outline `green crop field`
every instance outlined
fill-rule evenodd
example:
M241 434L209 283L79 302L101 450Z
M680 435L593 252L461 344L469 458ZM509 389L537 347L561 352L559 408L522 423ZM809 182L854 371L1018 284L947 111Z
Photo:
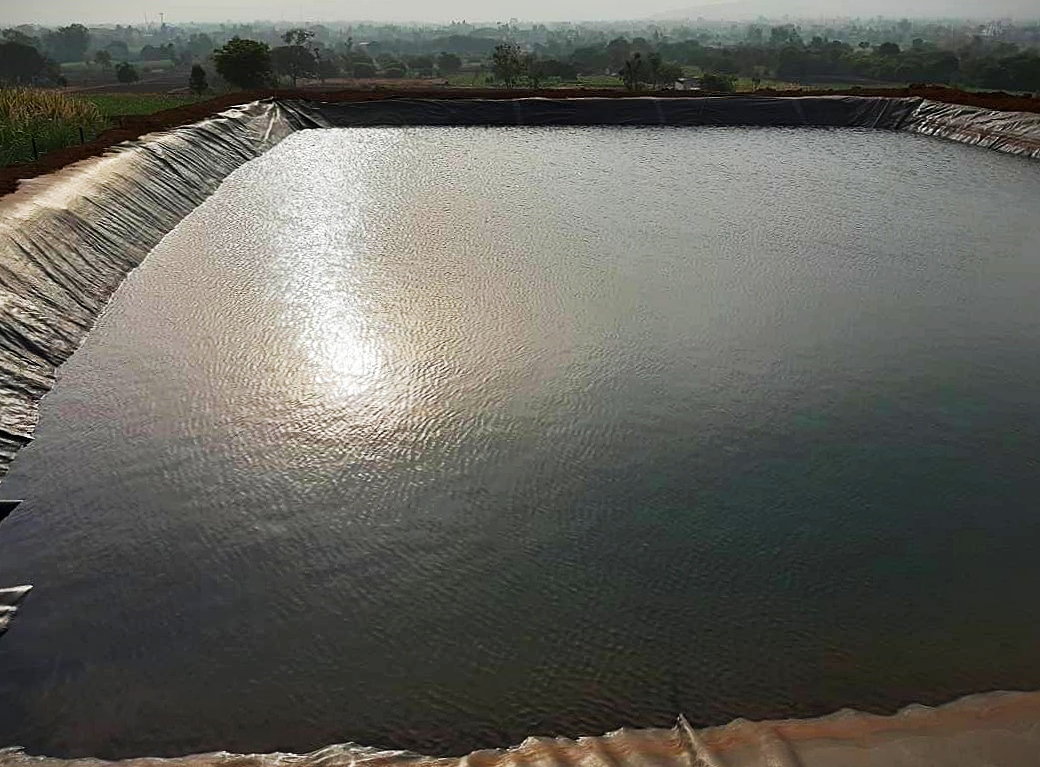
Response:
M139 93L101 93L93 94L85 93L78 96L97 106L103 116L108 117L124 115L146 115L196 102L199 98L189 95L178 95Z

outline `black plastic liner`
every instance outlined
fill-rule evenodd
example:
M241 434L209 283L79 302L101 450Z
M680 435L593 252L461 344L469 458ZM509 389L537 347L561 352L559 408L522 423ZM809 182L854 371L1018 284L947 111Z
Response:
M0 767L882 767L952 767L956 766L1018 767L1037 764L1040 751L1040 693L994 693L966 698L939 708L911 706L893 716L885 717L845 710L819 719L756 722L737 720L725 726L695 730L683 716L672 729L623 729L598 737L566 738L530 737L513 749L480 751L458 758L436 758L400 751L387 751L349 743L329 746L308 754L234 754L222 752L167 759L144 758L113 762L84 759L65 760L27 755L18 749L0 750Z
M510 100L449 100L395 99L352 103L296 104L300 110L315 110L327 124L337 127L423 125L438 126L720 126L825 127L899 129L921 103L920 98L888 99L856 97L824 97L780 98L735 96L728 97L670 98L636 97L624 99L610 98L560 99L530 98Z

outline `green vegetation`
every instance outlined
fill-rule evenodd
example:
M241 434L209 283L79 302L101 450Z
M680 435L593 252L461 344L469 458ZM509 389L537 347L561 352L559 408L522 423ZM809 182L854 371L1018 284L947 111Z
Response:
M206 71L201 65L195 64L192 68L189 78L189 89L195 96L201 96L209 90L208 79Z
M271 50L270 59L275 75L288 77L291 87L296 87L300 78L317 78L319 74L319 60L314 51L307 47L307 43L315 34L300 28L295 28L288 31L282 35L282 40L285 44Z
M518 45L511 43L502 43L496 47L492 56L492 70L496 78L502 82L507 88L512 88L519 80L525 69L525 64L522 51Z
M213 56L217 71L225 81L234 86L245 89L262 87L270 83L272 72L272 64L271 49L267 44L256 41L234 37L222 47L214 52Z
M116 81L116 66L129 61L145 80L159 69L183 70L185 82L192 65L206 66L217 86L252 88L272 84L276 76L286 83L341 78L445 78L457 85L558 86L580 82L597 87L621 87L626 64L629 87L639 89L668 87L680 67L686 77L717 76L734 79L737 89L767 87L771 81L817 86L943 84L964 88L1040 91L1040 22L862 18L824 21L737 23L701 20L555 24L521 23L421 25L358 23L312 24L304 27L275 23L94 27L73 24L55 29L27 25L0 31L0 85L61 85L63 79L88 87Z
M140 78L139 72L133 65L128 62L123 62L116 66L116 74L119 82L126 84L137 82Z
M106 127L106 121L97 105L85 100L71 97L57 91L26 88L0 89L0 166L34 160L36 152L43 153L79 143L81 139L90 140Z
M198 100L195 96L181 95L122 93L115 93L95 94L82 94L79 98L95 105L105 118L127 115L145 115L193 103Z

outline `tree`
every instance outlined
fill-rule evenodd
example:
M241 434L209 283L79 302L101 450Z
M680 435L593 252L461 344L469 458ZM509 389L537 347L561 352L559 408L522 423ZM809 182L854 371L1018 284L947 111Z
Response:
M36 48L16 42L2 42L0 46L0 82L18 84L29 84L49 74L49 62Z
M625 63L632 58L632 46L627 39L623 37L613 39L607 44L605 53L611 69L616 70L624 67Z
M649 54L646 61L647 80L656 88L666 88L684 76L682 68L678 63L663 61L661 55L657 52Z
M296 28L288 30L280 36L286 46L305 46L307 42L315 36L313 32L300 28Z
M16 43L39 50L42 42L37 38L29 35L15 28L3 29L2 36L2 41L7 42Z
M177 55L175 47L172 43L156 46L150 45L145 45L139 52L138 57L143 61L148 61L177 60Z
M898 44L891 42L886 42L877 47L877 52L879 55L888 57L897 56L902 52Z
M193 58L204 59L210 55L216 47L212 38L207 33L193 33L188 40L187 45L187 50Z
M526 76L529 86L534 89L540 88L549 75L541 60L533 55L524 56L523 69Z
M127 61L130 57L129 47L126 42L122 40L116 40L106 45L103 50L108 53L112 61Z
M94 62L103 69L108 70L112 65L112 58L110 53L105 50L100 50L95 53Z
M702 76L700 83L702 90L710 92L725 93L733 92L735 89L735 84L733 78L729 76L717 73L707 73Z
M403 61L409 71L420 77L432 77L434 66L434 58L429 55L422 54L416 55L404 56Z
M139 81L139 74L136 68L131 64L127 62L123 62L116 66L116 72L117 80L121 83L127 84Z
M637 52L627 59L619 73L624 83L627 90L634 91L639 90L642 84L646 79L646 67L641 54Z
M437 56L436 63L436 68L441 75L449 75L458 73L462 68L462 59L457 55L447 52L442 52Z
M354 78L362 79L375 77L377 73L377 69L375 64L371 59L363 58L354 58L352 65L352 74Z
M314 37L314 33L303 28L293 28L282 34L281 38L285 45L274 49L271 53L272 66L276 74L286 76L290 79L292 86L296 87L299 78L312 78L318 76L318 61L314 53L306 47L306 43Z
M674 62L663 62L658 70L657 77L655 85L660 88L667 88L671 87L685 75L682 66Z
M341 72L339 57L334 54L327 52L316 51L315 53L317 60L317 75L324 84L326 79L335 78L340 76Z
M272 70L271 51L267 44L253 40L245 39L236 36L214 52L213 56L216 68L221 77L233 86L245 89L261 87L269 82Z
M654 52L648 55L646 59L646 73L648 82L654 87L659 86L659 80L660 70L663 63L660 53Z
M90 44L90 34L88 29L80 24L73 24L47 33L44 39L45 47L53 58L59 62L76 62L83 61Z
M317 77L318 71L317 60L313 52L301 45L288 45L276 48L271 51L271 63L276 74L289 77L292 87L296 87L298 79Z
M200 96L206 92L209 88L207 74L204 68L200 64L196 64L192 67L189 79L189 88L194 95Z
M801 47L803 42L797 27L788 24L786 25L772 27L770 31L770 37L769 44L773 47L782 47L790 45Z
M512 88L523 73L524 67L523 55L519 46L513 43L502 43L495 47L492 57L492 64L495 78L503 82L507 88Z

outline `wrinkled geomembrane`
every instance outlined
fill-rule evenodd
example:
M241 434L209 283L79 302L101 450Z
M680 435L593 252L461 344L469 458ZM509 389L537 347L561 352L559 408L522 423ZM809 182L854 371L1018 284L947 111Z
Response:
M387 751L351 744L333 745L305 755L279 753L242 755L223 752L167 759L141 758L115 762L86 759L65 760L27 755L15 748L0 752L0 767L946 767L974 765L993 767L1024 767L1040 763L1040 693L995 693L973 696L939 708L912 706L889 718L846 710L820 719L753 722L738 720L726 726L696 730L682 717L673 729L620 730L600 737L566 738L531 737L512 749L479 751L460 758L428 757L401 751Z

